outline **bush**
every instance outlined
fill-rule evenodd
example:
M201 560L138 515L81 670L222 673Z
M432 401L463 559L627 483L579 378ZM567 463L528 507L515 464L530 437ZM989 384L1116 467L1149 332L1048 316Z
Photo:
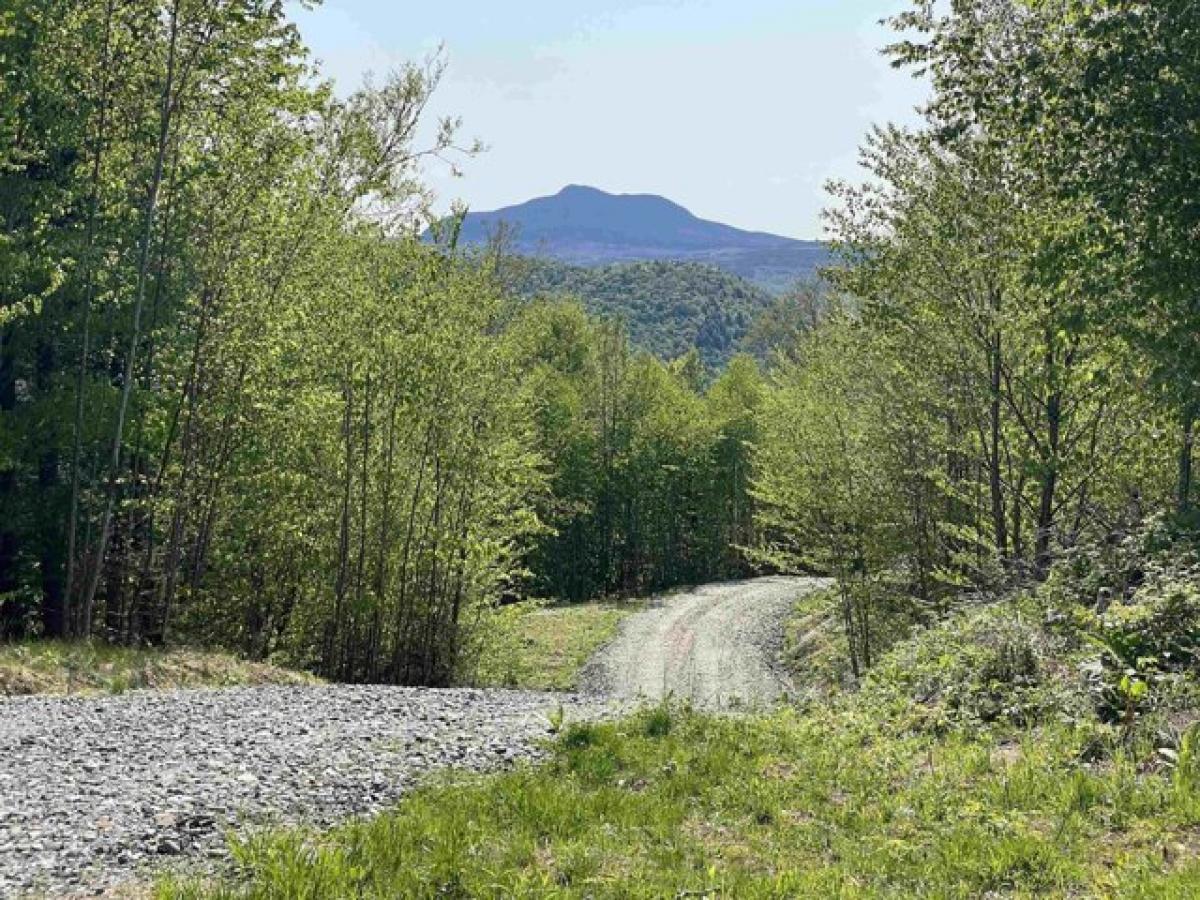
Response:
M908 726L919 729L975 728L988 723L1004 723L1023 727L1038 724L1052 717L1078 717L1087 711L1078 682L1060 662L1061 645L1015 603L1011 601L965 612L894 647L873 670L863 688L865 696L907 712Z
M1097 651L1082 667L1097 710L1103 720L1131 727L1137 719L1151 712L1164 712L1196 705L1196 676L1200 670L1200 581L1193 567L1161 567L1127 600L1103 610L1076 610L1073 624L1090 638Z
M1105 608L1122 603L1132 603L1143 587L1196 577L1200 570L1200 532L1171 519L1159 516L1151 519L1138 528L1114 534L1102 542L1083 544L1065 551L1038 594L1046 605L1067 610L1073 607Z
M1096 619L1095 630L1112 656L1127 668L1136 669L1150 668L1165 672L1197 672L1200 655L1200 582L1170 580L1154 584L1138 592L1133 603L1115 606Z

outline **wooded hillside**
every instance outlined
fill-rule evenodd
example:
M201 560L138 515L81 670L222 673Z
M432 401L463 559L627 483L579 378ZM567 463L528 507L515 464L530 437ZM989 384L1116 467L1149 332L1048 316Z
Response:
M662 261L625 263L591 268L570 266L540 259L523 259L513 265L512 289L522 297L578 297L591 315L625 322L633 346L670 361L697 349L704 364L719 371L736 352L756 320L770 307L774 299L764 290L708 264Z

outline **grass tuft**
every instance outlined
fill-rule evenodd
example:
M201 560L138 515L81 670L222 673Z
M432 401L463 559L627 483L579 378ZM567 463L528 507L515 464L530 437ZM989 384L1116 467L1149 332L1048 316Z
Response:
M227 654L189 649L150 649L113 646L95 642L39 641L0 646L0 696L91 694L102 693L119 694L138 689L170 689L270 684L309 684L318 682L313 676L261 663L248 662Z

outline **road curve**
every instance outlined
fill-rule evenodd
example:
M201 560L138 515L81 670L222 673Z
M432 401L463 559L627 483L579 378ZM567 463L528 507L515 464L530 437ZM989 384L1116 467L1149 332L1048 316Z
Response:
M717 709L771 704L792 692L792 684L780 664L784 623L799 597L828 584L821 579L778 576L706 586L657 598L647 610L626 618L616 638L586 665L580 680L582 690L625 699L641 698L655 700L668 696L688 700L700 708Z

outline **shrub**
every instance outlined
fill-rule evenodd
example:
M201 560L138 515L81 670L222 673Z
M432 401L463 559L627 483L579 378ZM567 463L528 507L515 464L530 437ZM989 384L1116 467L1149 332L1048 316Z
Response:
M1057 716L1077 717L1086 710L1076 679L1067 676L1057 659L1061 649L1051 635L1021 610L1015 602L1009 601L965 612L898 645L879 662L864 686L864 693L882 703L909 708L911 727L941 729L999 723L1027 727Z
M1136 529L1112 534L1103 542L1083 544L1065 551L1038 594L1045 604L1066 610L1072 607L1093 607L1133 602L1144 586L1196 576L1200 569L1200 532L1165 517L1154 517Z
M1099 651L1082 666L1097 711L1103 720L1132 726L1136 719L1152 711L1165 711L1195 703L1195 677L1200 669L1200 581L1191 573L1164 570L1157 573L1127 601L1110 607L1102 613L1090 610L1076 612L1076 620Z
M1148 715L1196 705L1195 675L1200 667L1200 559L1197 532L1163 516L1127 533L1115 535L1100 544L1077 547L1064 556L1036 597L1058 638L1077 652L1078 670L1096 712L1103 721L1122 725L1128 738L1134 726Z

